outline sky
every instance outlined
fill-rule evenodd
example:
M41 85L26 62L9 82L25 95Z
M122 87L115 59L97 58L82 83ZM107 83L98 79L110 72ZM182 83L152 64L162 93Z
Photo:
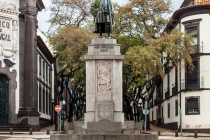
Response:
M46 32L47 32L47 31L49 28L50 24L46 22L48 21L46 20L49 20L49 15L50 17L49 11L50 1L52 0L43 0L44 6L45 4L46 9L45 9L38 13L38 25L41 30L41 31ZM185 0L172 0L173 5L173 9L174 11L178 9L179 9L179 8L183 2ZM124 4L129 0L112 0L112 2L116 2L120 5Z

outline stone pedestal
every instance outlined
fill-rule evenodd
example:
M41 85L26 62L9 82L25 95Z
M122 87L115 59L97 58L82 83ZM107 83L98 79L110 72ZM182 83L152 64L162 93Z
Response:
M135 140L139 139L152 140L157 140L158 138L157 134L141 134L141 123L136 123L133 121L127 122L129 121L124 122L124 116L122 104L123 99L122 90L122 63L124 56L120 54L120 46L116 44L116 39L103 39L99 38L97 39L93 39L91 44L88 49L88 54L84 57L86 61L86 111L83 124L77 121L69 123L68 128L67 135L51 135L50 138L52 140L100 140Z
M116 39L108 39L96 38L98 39L93 39L91 45L89 45L87 55L83 56L86 62L86 111L84 121L83 129L87 129L87 123L92 122L98 122L102 120L106 120L112 122L117 122L121 124L121 129L125 128L124 121L124 116L122 104L123 99L122 98L122 65L124 57L120 52L120 46L116 43Z

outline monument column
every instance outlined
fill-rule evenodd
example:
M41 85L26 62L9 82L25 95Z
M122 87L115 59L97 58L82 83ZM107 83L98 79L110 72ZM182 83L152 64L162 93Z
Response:
M37 28L37 22L36 18L37 16L38 10L36 7L36 0L32 1L31 0L27 0L21 5L25 5L19 9L24 16L25 24L25 33L23 33L24 37L25 37L24 42L24 46L20 46L24 48L24 59L22 59L23 63L23 67L21 75L23 75L23 88L22 95L23 99L18 113L18 118L20 123L22 124L33 128L33 130L39 130L39 114L37 111L36 103L37 99L36 97L37 93L37 44L36 42L37 36L36 32Z

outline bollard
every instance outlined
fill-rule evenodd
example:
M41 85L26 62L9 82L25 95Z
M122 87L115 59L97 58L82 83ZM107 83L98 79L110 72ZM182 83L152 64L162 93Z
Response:
M161 134L159 130L158 132L158 136L162 135Z
M48 127L47 130L47 135L50 135L50 132Z
M175 137L178 137L178 130L176 130L175 133Z
M29 135L32 135L32 128L30 128L29 131Z
M194 134L194 138L197 138L197 131L195 131Z
M13 130L14 129L10 128L10 135L13 135Z

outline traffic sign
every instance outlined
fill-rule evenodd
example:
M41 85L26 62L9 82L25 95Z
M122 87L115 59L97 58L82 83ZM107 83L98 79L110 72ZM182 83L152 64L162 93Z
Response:
M143 114L146 115L149 113L148 109L143 109Z
M55 106L55 111L58 112L62 111L61 110L61 107L58 105Z

